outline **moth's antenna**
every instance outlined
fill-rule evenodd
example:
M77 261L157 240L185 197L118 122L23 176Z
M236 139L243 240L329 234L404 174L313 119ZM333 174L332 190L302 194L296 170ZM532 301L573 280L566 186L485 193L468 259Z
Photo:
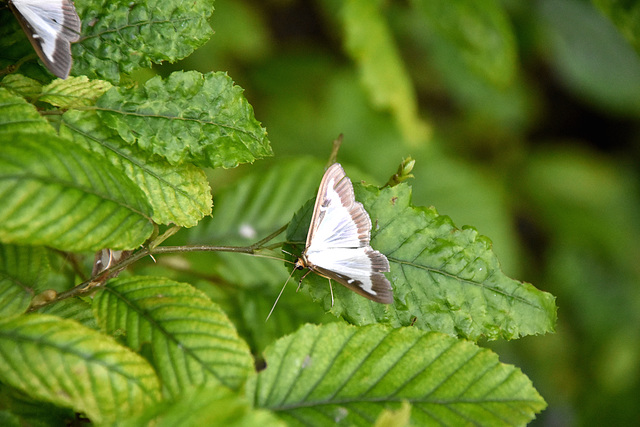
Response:
M293 269L291 273L287 279L274 303L270 312L265 320L265 324L267 322L274 310L288 282L291 278L294 272L296 271L297 267Z

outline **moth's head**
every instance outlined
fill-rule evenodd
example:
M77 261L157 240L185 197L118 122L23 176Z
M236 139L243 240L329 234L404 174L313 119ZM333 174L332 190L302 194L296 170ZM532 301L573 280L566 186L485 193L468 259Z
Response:
M307 268L307 265L303 257L299 257L296 261L294 265L296 267L293 269L301 270Z

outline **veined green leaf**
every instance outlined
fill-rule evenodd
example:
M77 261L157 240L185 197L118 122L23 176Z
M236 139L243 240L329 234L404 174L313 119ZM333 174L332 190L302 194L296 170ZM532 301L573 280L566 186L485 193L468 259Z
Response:
M5 245L0 245L0 318L8 317L17 314L24 313L28 307L33 296L36 285L43 271L48 265L46 251L40 247Z
M140 245L152 233L151 210L142 192L118 170L72 142L47 133L6 133L2 136L12 142L0 145L0 240L4 242L49 246L68 251L98 250L107 247L115 249L132 249Z
M431 131L430 126L419 117L416 95L409 76L400 57L388 26L380 9L379 1L369 0L345 0L341 13L345 32L345 43L347 51L359 67L363 82L373 102L378 108L390 109L405 139L412 144L423 144L430 136Z
M112 422L122 417L129 416L141 411L144 407L159 400L160 392L158 381L154 371L143 358L118 344L112 339L72 321L46 315L35 314L15 318L0 323L0 380L35 398L85 413L95 423Z
M271 155L272 151L266 136L266 131L254 117L252 108L242 94L243 89L238 86L224 73L208 73L204 75L194 71L172 73L164 82L159 76L148 80L143 87L125 88L113 88L98 100L98 112L105 124L116 130L125 141L138 144L144 150L163 156L172 164L190 162L207 167L234 167L241 163L252 162L259 158Z
M190 164L171 165L164 159L146 152L133 145L125 143L116 132L104 126L95 111L67 111L62 118L61 135L68 136L81 145L103 157L135 183L146 195L149 202L153 208L153 221L159 224L175 224L184 227L194 226L204 216L211 213L211 191L203 170Z
M165 61L173 62L187 56L210 38L213 33L207 21L213 11L213 0L153 0L135 3L125 0L88 0L76 3L76 9L83 22L81 41L72 45L74 63L72 74L77 75L83 74L92 77L97 77L116 82L120 80L120 73L128 73L138 68L149 67L154 63Z
M123 427L134 427L146 425L152 425L158 427L222 426L231 427L236 426L240 427L249 426L266 426L285 427L286 425L273 414L268 411L259 409L252 409L246 398L223 387L201 387L187 390L174 401L155 407L143 415L126 421L120 424Z
M4 77L0 82L0 86L5 88L22 96L28 98L36 97L42 92L42 84L35 80L20 74L11 74Z
M516 73L516 47L514 35L503 7L498 0L460 0L453 2L446 0L413 0L415 6L438 39L438 43L445 44L441 48L454 53L447 58L457 63L456 66L465 67L498 87L507 87L513 80Z
M138 352L144 345L149 347L152 362L159 374L164 389L174 396L194 386L221 384L236 389L242 385L253 370L252 358L246 343L239 338L234 327L223 312L205 295L188 284L175 282L164 278L144 277L112 279L94 298L94 312L101 327L108 333L124 333L127 345Z
M56 79L42 89L42 94L38 100L46 102L52 105L68 109L94 105L97 99L113 86L109 82L101 80L90 80L84 75L79 77L70 77L65 80L61 79Z
M40 115L35 107L20 96L15 94L4 88L0 88L0 132L12 132L16 131L25 132L49 132L53 134L54 130L44 118ZM11 139L7 136L3 136L4 142Z
M290 425L372 425L380 413L386 409L399 409L403 400L412 404L411 419L413 425L524 425L546 407L546 403L533 387L530 381L519 369L499 362L497 355L472 343L438 333L429 333L413 328L390 329L377 325L356 328L339 322L323 326L307 325L294 334L282 338L265 351L267 368L258 374L255 389L255 406L274 410Z
M525 335L554 331L556 316L554 297L528 284L511 279L502 272L498 261L491 249L491 242L472 228L457 229L448 217L438 215L434 208L412 207L410 186L404 184L380 190L355 183L356 197L369 213L373 224L371 246L385 254L390 262L391 272L386 275L392 283L395 301L393 305L379 304L368 300L339 285L333 286L335 304L331 311L353 323L362 325L377 322L387 323L394 326L406 326L413 324L420 329L438 331L474 340L484 337L488 339L510 339ZM294 219L288 231L288 241L305 242L312 206L309 202ZM316 300L324 299L325 307L330 308L330 297L327 279L310 274L305 280L310 293Z
M39 427L56 427L64 425L70 425L76 419L76 415L73 410L54 405L54 404L34 399L16 389L5 384L0 384L0 401L3 407L7 409L12 414L19 418L21 422L16 427L28 426ZM6 425L3 421L0 425Z
M38 309L37 312L44 314L52 315L66 319L74 320L89 328L99 330L98 326L92 310L91 304L78 298L69 298L57 301L53 304L46 305Z

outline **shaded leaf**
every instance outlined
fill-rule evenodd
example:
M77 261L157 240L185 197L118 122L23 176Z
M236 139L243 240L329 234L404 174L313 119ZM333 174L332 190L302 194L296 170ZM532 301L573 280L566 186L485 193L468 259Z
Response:
M101 80L90 80L84 75L79 77L70 77L65 80L60 79L56 79L46 86L42 88L42 94L38 100L46 102L52 105L67 109L94 105L97 99L109 89L113 86L109 82Z
M34 314L18 317L0 323L0 380L35 398L84 413L95 423L113 422L121 417L132 415L158 400L160 396L157 378L153 370L143 358L118 344L112 339L70 320L65 320L52 316Z
M145 425L152 425L156 427L170 427L183 426L187 427L200 425L205 426L286 426L276 416L267 411L252 408L247 400L223 387L207 388L201 387L194 389L186 390L175 401L156 407L139 417L125 421L120 425L133 427Z
M208 73L204 75L194 71L172 73L164 82L159 76L148 80L143 87L125 88L113 88L98 100L100 118L130 144L136 142L142 149L163 156L172 164L191 162L201 166L230 168L272 154L265 130L254 117L252 108L242 94L243 89L238 86L224 73Z
M439 43L445 44L452 53L450 60L457 62L462 61L462 65L496 86L505 87L513 81L516 73L516 47L514 35L504 8L498 0L465 0L453 2L445 0L413 0L417 10L432 30Z
M35 107L20 96L15 94L4 88L0 88L0 132L12 132L16 131L25 132L50 132L53 134L54 130L44 118L40 115ZM4 141L11 139L9 136L3 136Z
M98 154L133 181L145 194L153 209L153 221L159 224L174 224L186 227L194 226L204 216L211 213L211 191L204 171L190 164L172 165L162 158L153 155L123 141L116 132L106 127L94 111L68 111L63 116L62 121L61 134L69 137L82 146Z
M75 412L68 408L63 408L53 404L33 399L25 394L15 389L4 384L0 384L0 401L4 407L21 420L20 426L39 427L58 427L64 425L71 425L72 421L76 418ZM0 422L0 425L6 426L4 422Z
M382 190L355 184L356 198L363 203L373 222L371 246L387 255L392 271L386 275L392 282L395 300L393 305L378 304L363 298L341 286L333 286L336 300L331 312L359 325L380 322L396 326L406 326L413 324L421 329L438 331L474 340L484 337L491 339L503 338L510 339L524 335L544 333L555 330L556 310L553 296L538 290L531 285L508 278L500 269L499 263L491 248L491 242L471 228L457 229L448 217L439 215L433 208L412 207L410 187L404 184ZM305 242L313 204L308 202L295 217L288 231L288 241ZM327 279L311 274L305 280L310 293L316 300L323 299L326 309L331 305Z
M472 343L438 333L429 333L413 328L390 329L377 325L358 328L343 324L335 323L324 326L307 325L295 333L279 340L264 352L268 368L258 374L255 390L255 406L274 410L290 425L371 425L384 410L398 410L403 400L412 404L411 419L413 425L522 425L533 419L536 414L546 407L546 403L533 387L530 381L519 369L499 362L497 355Z
M173 397L194 386L206 384L211 385L223 385L236 389L241 386L253 370L252 359L246 343L239 338L235 329L224 313L201 292L189 285L163 278L145 277L133 277L111 280L93 299L94 312L101 327L109 334L125 334L124 339L130 348L139 351L145 346L149 346L150 356L164 387Z
M616 26L620 32L635 49L637 53L640 53L640 22L637 18L640 13L640 4L636 2L632 2L616 0L592 0L592 3L596 6L606 15L607 15Z
M74 64L71 74L102 78L114 82L120 81L120 73L129 73L137 68L150 67L152 63L167 61L173 62L187 56L210 38L213 33L207 21L213 11L213 0L195 0L186 2L181 0L153 0L135 3L125 0L92 0L76 3L76 9L83 22L81 41L72 45Z
M143 243L153 230L150 218L151 210L140 190L118 170L72 142L49 134L12 133L4 135L13 143L0 145L0 240L7 243L18 242L22 244L45 245L68 251L97 250L107 247L118 249L132 249Z
M363 82L375 106L390 110L405 139L414 144L424 143L430 136L431 130L430 126L419 118L416 95L409 76L401 59L387 23L381 10L378 2L370 0L346 0L341 11L345 33L345 43L347 51L359 67Z
M640 113L640 59L638 55L617 30L612 23L600 14L591 3L574 0L565 0L553 1L545 0L537 3L539 16L545 25L542 31L545 38L544 43L550 54L550 60L555 70L566 86L580 96L585 98L597 107L607 109L617 113L625 113L637 118Z
M25 312L33 297L35 288L44 269L48 267L46 252L43 248L37 247L9 245L0 245L0 318L7 317Z

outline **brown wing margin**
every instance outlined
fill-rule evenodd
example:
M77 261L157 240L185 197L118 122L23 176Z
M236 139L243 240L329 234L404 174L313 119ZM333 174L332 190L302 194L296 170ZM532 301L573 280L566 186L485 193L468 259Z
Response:
M320 208L326 201L325 195L330 181L334 179L333 189L339 194L342 204L348 211L357 228L360 247L364 247L369 246L370 239L371 221L369 216L362 204L356 201L352 184L339 163L335 163L327 169L324 175L319 188L310 225L309 231L307 236L306 247L308 247L313 239L313 235L322 219Z

